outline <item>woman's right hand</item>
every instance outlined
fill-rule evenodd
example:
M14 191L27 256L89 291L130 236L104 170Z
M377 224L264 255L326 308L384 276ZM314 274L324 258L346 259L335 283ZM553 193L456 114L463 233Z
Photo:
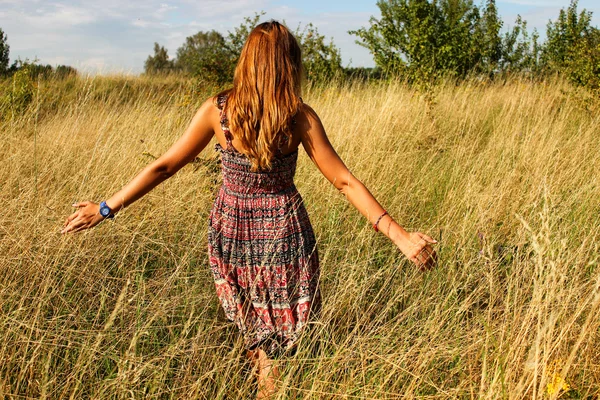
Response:
M424 233L418 232L409 232L401 241L396 243L396 244L405 256L417 266L421 271L430 270L437 264L437 254L431 245L437 243L437 241Z
M104 219L99 212L99 204L87 201L86 202L76 203L72 205L78 209L74 213L69 216L66 220L61 231L62 234L72 232L76 232L94 227Z

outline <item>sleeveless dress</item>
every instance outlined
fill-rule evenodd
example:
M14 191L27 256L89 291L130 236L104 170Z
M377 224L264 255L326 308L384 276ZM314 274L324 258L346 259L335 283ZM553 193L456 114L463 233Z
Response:
M210 214L208 235L209 261L218 297L228 319L235 322L242 334L247 350L260 346L270 356L278 355L293 348L309 319L309 314L320 306L318 283L320 270L315 237L302 199L294 184L298 150L285 155L279 151L272 161L272 169L252 172L250 160L231 145L233 137L229 129L224 109L226 96L220 96L217 101L221 117L221 125L227 141L227 149L217 144L215 149L221 153L222 176L223 182L215 200Z

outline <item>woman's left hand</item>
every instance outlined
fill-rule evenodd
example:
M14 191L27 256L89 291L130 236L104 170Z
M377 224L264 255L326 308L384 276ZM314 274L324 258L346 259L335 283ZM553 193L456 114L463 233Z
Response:
M69 216L66 220L61 231L61 234L80 231L94 227L104 219L99 212L99 204L87 201L86 202L76 203L72 206L79 209Z
M430 270L437 264L437 254L431 245L436 244L436 240L425 234L420 232L407 232L402 241L397 244L400 249L410 261L411 261L422 271Z

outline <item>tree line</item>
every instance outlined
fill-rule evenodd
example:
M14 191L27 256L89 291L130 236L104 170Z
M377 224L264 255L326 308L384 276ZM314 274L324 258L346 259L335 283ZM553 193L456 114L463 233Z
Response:
M176 72L193 75L202 80L222 85L232 81L235 67L245 41L250 32L265 13L258 13L253 17L246 17L241 24L225 36L215 30L199 32L186 38L185 42L177 49L175 59L170 59L167 51L164 46L154 43L154 54L149 56L145 61L144 70L146 74L152 75ZM327 80L335 77L343 73L341 54L339 50L332 41L327 42L324 36L320 34L314 24L309 24L302 28L298 27L295 34L303 53L304 68L308 79L315 80Z
M7 36L1 27L0 29L0 77L5 76L11 76L20 71L22 74L26 74L33 78L42 77L46 78L53 77L64 78L77 74L77 70L71 66L61 65L54 67L48 64L44 65L38 64L36 60L31 61L26 59L26 60L17 59L10 65L10 48Z
M514 73L536 76L543 76L549 73L558 73L564 75L574 83L595 89L600 89L600 29L591 25L592 13L584 9L579 13L577 0L572 0L567 8L560 11L557 20L547 22L546 40L541 43L538 31L528 32L526 21L518 16L513 27L502 33L503 23L498 13L495 0L486 0L482 7L475 6L472 0L381 0L377 4L382 14L379 19L372 17L369 26L350 32L358 37L358 43L370 50L374 57L376 64L385 74L404 77L410 81L430 81L440 77L495 76Z
M513 74L539 77L560 73L576 84L600 90L600 30L592 25L592 13L586 10L578 11L578 1L573 0L566 9L562 8L556 20L549 22L546 28L546 39L542 43L538 31L529 32L526 21L519 16L510 29L503 29L504 23L499 15L495 0L487 0L479 7L471 0L380 0L376 3L381 13L380 18L371 17L369 26L348 32L357 37L357 43L368 49L374 58L376 68L346 68L342 65L340 49L331 41L327 42L312 24L295 32L303 52L306 75L309 80L327 82L334 78L346 77L377 78L400 78L413 83L433 82L441 78L463 79L469 77L493 78ZM225 36L216 31L199 32L189 38L177 49L175 59L170 59L165 48L155 42L154 53L145 62L145 73L150 75L176 72L194 75L201 79L219 84L231 82L235 65L246 37L264 13L245 19L241 25Z

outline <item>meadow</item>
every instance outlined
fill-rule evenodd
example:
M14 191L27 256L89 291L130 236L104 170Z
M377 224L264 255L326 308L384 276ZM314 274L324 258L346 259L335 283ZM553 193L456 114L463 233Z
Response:
M278 399L520 398L600 398L600 132L600 106L562 81L514 81L447 83L423 93L400 82L339 84L306 88L303 99L319 113L334 146L353 173L364 182L395 219L406 228L426 232L438 239L439 266L425 274L413 266L330 185L301 150L296 180L315 228L322 268L323 309L302 338L296 353L279 361L282 372ZM190 165L111 221L83 233L68 235L58 233L74 201L106 199L179 138L198 106L213 90L179 78L83 77L37 82L27 106L3 105L0 130L0 398L139 399L251 399L256 390L240 338L219 307L207 261L207 218L220 181L220 168L212 144ZM7 80L0 87L5 100L14 87Z

